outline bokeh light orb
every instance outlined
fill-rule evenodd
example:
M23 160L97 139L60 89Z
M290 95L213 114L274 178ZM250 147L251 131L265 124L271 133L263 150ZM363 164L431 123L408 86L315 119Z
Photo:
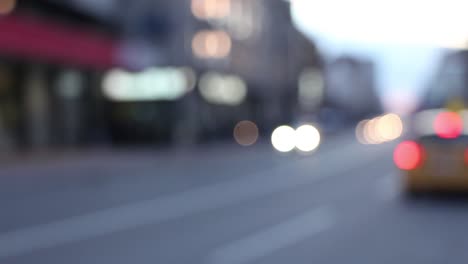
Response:
M295 136L296 132L292 127L288 126L280 126L274 130L271 137L271 141L273 146L277 151L286 153L292 151L295 147L296 143L295 140Z
M313 151L319 147L321 139L320 133L318 129L312 125L303 125L296 129L295 134L295 141L296 141L295 145L297 149L303 152L309 152Z
M238 122L234 128L233 135L235 140L239 145L246 146L250 146L256 143L259 137L259 130L256 124L251 121L245 120L246 121L242 121Z
M376 124L376 131L383 140L384 141L390 141L394 140L398 138L402 135L403 131L403 123L401 119L398 115L394 114L388 114L381 117Z
M436 133L439 137L447 139L451 139L459 137L462 133L463 129L463 121L459 114L454 112L443 112L438 114L434 121L434 129Z
M366 126L369 121L370 120L363 120L358 123L355 130L355 134L357 139L360 143L365 145L370 144L370 143L366 137L365 136L365 132Z
M415 169L420 166L423 161L424 155L424 151L422 147L418 143L411 141L404 141L397 146L394 152L394 161L397 167L403 170L411 170Z
M369 144L379 144L395 140L401 137L403 133L404 127L402 119L397 114L391 113L385 115L376 117L369 120L364 120L358 123L355 131L356 137L360 143L368 145Z
M376 130L376 124L377 124L379 120L379 116L368 121L365 126L364 132L364 136L369 144L378 144L382 143L382 140Z

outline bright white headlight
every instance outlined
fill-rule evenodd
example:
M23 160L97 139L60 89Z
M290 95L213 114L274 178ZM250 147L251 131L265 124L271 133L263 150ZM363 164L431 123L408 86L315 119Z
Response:
M274 130L272 134L271 139L272 144L275 149L281 152L289 152L293 150L295 146L295 131L292 127L286 126L280 126Z
M311 125L303 125L298 128L295 132L295 147L301 151L306 152L310 152L316 149L320 145L321 137L319 132L318 129Z

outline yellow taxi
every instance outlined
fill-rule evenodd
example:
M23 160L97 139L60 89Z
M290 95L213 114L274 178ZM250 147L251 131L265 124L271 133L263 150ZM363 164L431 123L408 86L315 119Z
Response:
M403 173L403 182L405 190L407 194L412 194L431 191L464 191L468 192L468 111L464 110L434 109L429 109L417 113L412 119L412 132L414 140L410 140L402 142L395 148L394 155L394 160L395 164Z

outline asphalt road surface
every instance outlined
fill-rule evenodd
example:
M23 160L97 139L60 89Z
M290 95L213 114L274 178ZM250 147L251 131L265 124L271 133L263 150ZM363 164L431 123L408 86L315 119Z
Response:
M4 165L0 170L0 263L16 264L89 263L233 264L256 263L261 264L362 263L465 263L468 259L468 202L463 199L426 199L411 201L403 199L400 192L399 177L391 162L391 155L394 143L372 146L359 145L350 131L337 136L326 137L320 149L312 155L289 154L284 156L275 152L266 143L249 149L232 145L212 146L199 150L93 152L70 154L37 160L31 159Z

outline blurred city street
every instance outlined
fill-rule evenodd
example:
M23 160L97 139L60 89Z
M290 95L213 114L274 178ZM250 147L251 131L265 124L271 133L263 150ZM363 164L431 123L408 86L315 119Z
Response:
M468 239L464 232L467 216L466 203L431 199L408 201L400 194L399 175L391 163L392 143L375 146L367 146L357 143L351 130L325 139L321 148L313 155L292 154L284 156L272 151L271 146L265 144L249 149L231 145L213 145L207 148L181 152L174 150L107 153L103 151L76 155L70 160L66 155L37 163L33 161L1 168L0 179L2 216L0 220L0 263L160 263L344 263L443 263L465 259L468 255L464 247Z
M468 60L467 1L331 0L0 0L0 264L355 264L418 264L463 263L467 260L468 186Z

